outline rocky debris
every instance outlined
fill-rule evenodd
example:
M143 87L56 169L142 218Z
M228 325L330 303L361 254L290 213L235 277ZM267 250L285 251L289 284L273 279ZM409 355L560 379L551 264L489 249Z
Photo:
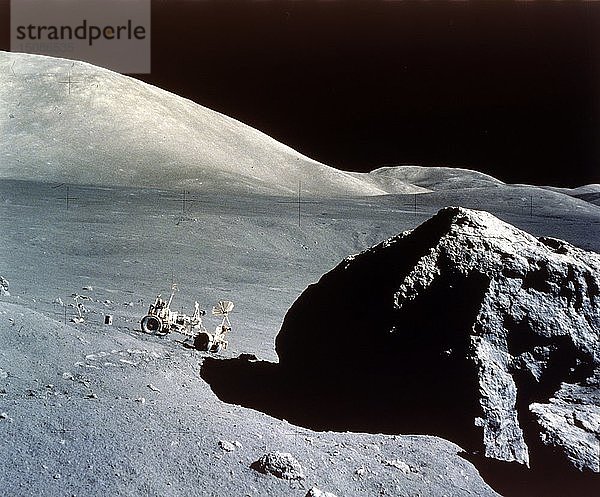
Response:
M301 480L305 479L304 471L300 463L290 454L276 451L265 454L258 460L251 464L251 468L263 474L270 474L279 478L289 480Z
M397 459L392 459L394 460L387 460L383 461L384 464L391 467L398 469L407 475L411 473L412 471L411 467L408 464L401 460Z
M316 487L312 487L307 493L305 497L338 497L334 494L329 492L323 491L322 491Z
M573 440L585 447L590 439L583 428L574 429L584 412L565 397L562 404L546 404L562 383L580 384L600 368L600 256L553 238L537 238L484 212L449 206L414 230L410 230L345 260L304 292L289 310L275 344L284 375L320 391L321 398L338 406L336 413L348 412L346 429L397 432L410 430L444 436L472 451L482 451L487 458L529 465L531 456L527 441L540 436L531 429L529 406L538 418L547 443L555 450L568 452L567 459L576 467L594 470L585 453L571 450ZM573 423L547 421L561 409L573 411ZM314 372L307 368L307 360L320 366Z
M589 379L582 385L562 384L560 390L546 403L532 403L529 408L539 428L541 442L546 445L560 448L560 454L579 470L588 470L598 473L600 469L600 372L593 377Z
M0 296L10 296L9 289L9 281L4 278L5 277L0 276Z
M585 469L600 473L600 408L596 406L579 406L569 405L563 402L557 403L541 404L537 403L531 404L530 409L536 416L537 421L541 429L541 440L547 445L559 447L573 465L581 470Z
M226 452L231 452L235 451L236 447L236 445L235 444L228 441L223 440L219 440L218 444L221 449Z

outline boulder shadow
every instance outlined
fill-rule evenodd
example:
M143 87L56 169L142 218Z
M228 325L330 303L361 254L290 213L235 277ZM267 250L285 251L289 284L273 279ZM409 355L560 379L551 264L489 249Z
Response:
M291 373L279 364L257 360L254 356L242 355L233 359L206 358L201 367L201 377L208 382L215 394L224 402L250 408L314 431L325 431L394 434L417 434L438 436L458 444L464 449L459 455L473 464L487 484L500 494L507 497L530 497L541 495L548 497L563 497L567 496L588 497L596 496L600 481L598 477L572 469L565 468L564 460L559 455L532 437L527 440L534 465L531 469L516 463L506 463L484 457L478 450L478 436L471 425L465 425L465 410L471 400L464 389L462 399L452 384L457 379L452 372L447 375L445 381L424 375L417 380L404 375L404 381L391 381L389 375L384 382L381 377L364 374L358 361L353 379L334 377L321 377L317 364L307 363L305 374ZM426 389L435 387L436 396ZM412 387L417 382L420 388Z
M556 452L538 442L535 445L529 445L530 453L535 455L535 463L531 468L515 463L509 463L487 458L479 454L462 452L458 454L476 467L484 481L497 492L506 497L535 497L539 496L558 497L597 497L600 486L600 476L584 473L574 468L565 467L564 459Z
M246 355L231 359L206 358L202 364L200 374L220 400L260 411L279 419L316 431L358 432L392 434L406 433L435 435L454 441L464 447L476 447L478 440L478 434L464 413L475 408L476 400L472 394L475 385L465 389L464 381L471 376L456 368L456 362L450 362L443 375L426 368L412 369L405 363L403 368L389 358L390 353L374 352L369 359L357 357L353 374L345 368L337 370L307 361L306 367L300 370L288 368L280 364L257 360ZM370 364L370 360L379 366L374 369ZM459 376L463 386L457 389Z

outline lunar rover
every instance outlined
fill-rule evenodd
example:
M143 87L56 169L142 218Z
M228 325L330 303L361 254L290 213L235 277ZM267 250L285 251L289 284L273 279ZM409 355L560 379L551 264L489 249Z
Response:
M204 351L217 352L228 347L228 343L225 337L227 332L231 331L231 326L228 316L234 306L233 302L221 300L212 310L213 315L223 316L221 324L217 326L214 333L208 333L202 322L202 318L207 312L200 309L198 302L195 302L195 310L191 316L171 310L171 306L176 289L174 284L168 301L163 300L159 294L156 298L154 303L150 305L147 315L141 321L141 328L143 332L151 334L159 334L163 335L173 332L178 332L192 339L194 348Z

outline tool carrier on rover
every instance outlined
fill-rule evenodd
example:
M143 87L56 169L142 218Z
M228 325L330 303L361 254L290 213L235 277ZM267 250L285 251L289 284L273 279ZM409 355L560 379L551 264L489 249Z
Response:
M216 316L222 316L222 323L215 328L215 333L208 333L202 322L202 318L207 312L200 309L196 300L194 312L191 316L171 310L171 306L176 289L174 284L168 301L163 300L159 294L156 298L154 303L150 305L147 315L141 321L141 328L143 332L151 334L159 334L163 335L173 332L178 332L192 339L194 348L204 351L217 352L227 348L228 343L224 336L232 329L228 316L234 306L233 302L222 300L212 309L212 314Z

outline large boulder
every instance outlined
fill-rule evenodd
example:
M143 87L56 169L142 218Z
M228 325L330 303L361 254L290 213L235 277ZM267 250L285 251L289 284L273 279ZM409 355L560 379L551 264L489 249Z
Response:
M357 424L346 429L429 432L446 437L491 459L541 467L545 463L544 448L567 467L598 472L597 425L599 411L598 397L558 395L566 389L598 389L593 379L600 367L600 256L553 238L537 238L484 212L448 207L412 231L405 232L359 254L347 258L299 297L287 314L275 345L283 374L315 389L341 396L339 415Z

